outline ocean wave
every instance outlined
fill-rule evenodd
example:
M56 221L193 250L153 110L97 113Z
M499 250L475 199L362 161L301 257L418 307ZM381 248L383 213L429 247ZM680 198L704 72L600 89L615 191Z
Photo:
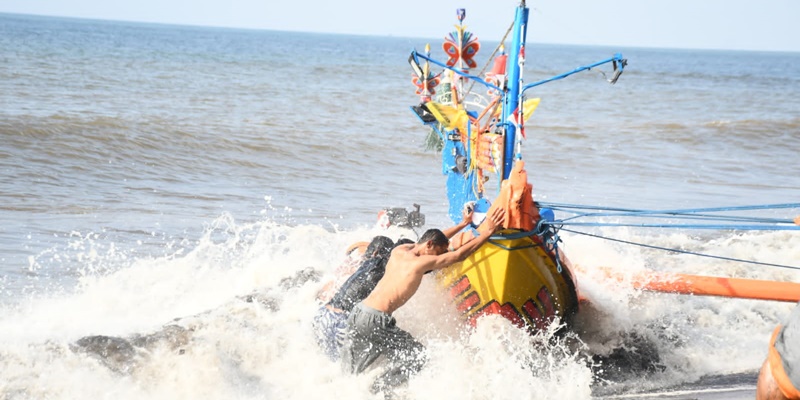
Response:
M800 118L793 118L784 120L768 119L753 119L731 120L715 120L704 123L705 127L725 127L734 129L735 133L737 128L752 131L758 131L768 135L774 132L785 132L792 135L796 134L800 134Z
M3 390L53 396L83 397L111 385L122 398L158 397L183 398L212 393L220 397L261 398L267 393L293 393L289 398L316 397L325 393L347 393L350 398L368 398L368 378L342 375L338 366L328 361L313 341L310 321L316 309L315 294L332 275L349 244L380 233L397 238L405 232L368 229L333 231L316 225L288 226L268 218L250 225L223 218L211 222L198 240L176 244L165 256L149 257L103 243L102 235L74 235L76 243L57 251L56 263L85 256L75 288L18 299L21 305L4 305L0 320ZM426 280L415 297L395 314L400 324L428 346L429 366L411 380L406 392L414 396L489 398L500 391L522 395L556 393L570 399L589 399L596 395L620 395L672 388L708 375L751 376L761 361L771 331L791 305L640 292L625 286L625 281L611 281L589 273L579 277L579 287L591 303L583 306L577 322L580 336L559 337L548 331L534 337L499 316L481 319L475 328L467 328L434 282ZM771 279L797 279L797 273L764 269L745 269L714 261L690 261L683 256L599 242L595 239L564 235L564 249L572 261L588 268L604 264L624 274L648 268L704 274L722 274ZM653 235L617 229L606 233L663 246L678 246L754 256L798 259L796 239L784 234L720 235L709 241L683 234ZM302 383L282 372L311 362L319 367L304 372ZM494 379L477 387L469 382L484 381L487 375ZM44 368L49 371L47 381L39 378ZM70 384L80 375L82 386Z

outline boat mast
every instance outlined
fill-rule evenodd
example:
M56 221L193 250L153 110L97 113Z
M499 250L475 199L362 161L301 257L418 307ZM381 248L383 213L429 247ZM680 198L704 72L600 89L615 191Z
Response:
M521 62L524 62L524 51L529 10L525 4L525 0L522 0L516 11L514 23L512 43L508 58L506 71L508 71L508 87L503 106L503 120L505 124L505 141L503 175L503 179L508 179L515 160L517 124L513 121L522 121L514 116L522 113L518 109L520 104L521 72Z

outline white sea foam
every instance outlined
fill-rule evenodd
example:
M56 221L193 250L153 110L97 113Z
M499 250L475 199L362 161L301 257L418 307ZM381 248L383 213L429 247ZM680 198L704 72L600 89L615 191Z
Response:
M121 269L107 264L108 273L84 275L75 290L48 296L33 297L13 306L7 305L0 317L0 359L5 383L0 390L8 398L80 398L113 396L122 399L159 398L235 398L302 399L324 397L369 399L369 381L380 371L380 364L362 376L346 376L316 348L309 324L317 307L315 295L344 257L343 250L351 243L379 234L414 237L412 231L367 229L334 232L315 226L287 226L268 221L239 225L224 216L211 224L199 242L168 257L138 259ZM637 292L621 284L586 273L579 276L579 288L593 303L583 308L576 322L577 333L562 337L548 331L532 337L500 317L484 317L474 329L467 329L433 280L426 280L417 295L395 314L399 323L427 346L431 359L425 369L411 380L404 392L408 398L425 399L488 398L545 398L556 392L561 399L587 399L604 384L610 391L666 387L710 375L754 371L763 360L770 331L791 310L789 304ZM577 265L609 265L624 273L641 271L645 266L680 271L684 256L658 255L648 250L604 243L595 238L566 237L563 248ZM728 256L750 254L765 246L777 253L774 259L797 257L796 237L772 233L728 237L700 244L700 249L724 251ZM645 344L658 352L641 358L658 357L659 370L616 374L612 371L599 378L591 355L608 355L616 349ZM798 278L796 273L764 268L740 269L715 260L692 262L690 273L730 273L762 278ZM124 338L129 344L103 355L76 345L81 338L95 335ZM628 233L625 237L667 246L688 245L692 238L681 235L645 237ZM322 280L281 287L281 281L309 267L321 271Z

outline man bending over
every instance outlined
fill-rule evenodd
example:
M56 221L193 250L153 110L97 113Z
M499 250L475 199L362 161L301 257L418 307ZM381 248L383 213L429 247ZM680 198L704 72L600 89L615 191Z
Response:
M392 313L405 304L417 291L426 272L445 268L455 263L462 261L479 248L501 227L505 216L504 210L497 208L485 221L487 229L478 236L452 252L448 252L449 241L447 236L439 229L431 229L425 232L416 244L409 244L398 246L392 251L383 277L368 297L354 307L348 318L348 326L342 352L342 360L344 371L351 373L361 373L382 354L386 356L390 364L387 369L372 385L372 393L384 391L407 381L410 375L420 370L427 361L424 346L418 342L407 332L397 327Z

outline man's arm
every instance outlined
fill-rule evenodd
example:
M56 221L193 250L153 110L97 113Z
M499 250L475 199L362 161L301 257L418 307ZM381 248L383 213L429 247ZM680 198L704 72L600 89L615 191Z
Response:
M487 229L480 234L480 236L476 237L454 251L445 253L436 257L436 259L428 270L433 270L445 268L453 264L464 260L481 246L488 241L491 236L501 227L505 217L505 210L497 207L485 221L487 225Z
M459 232L472 222L472 216L473 212L472 207L468 207L470 208L465 208L463 212L461 212L461 222L458 223L458 225L455 225L441 231L447 238L451 239Z

